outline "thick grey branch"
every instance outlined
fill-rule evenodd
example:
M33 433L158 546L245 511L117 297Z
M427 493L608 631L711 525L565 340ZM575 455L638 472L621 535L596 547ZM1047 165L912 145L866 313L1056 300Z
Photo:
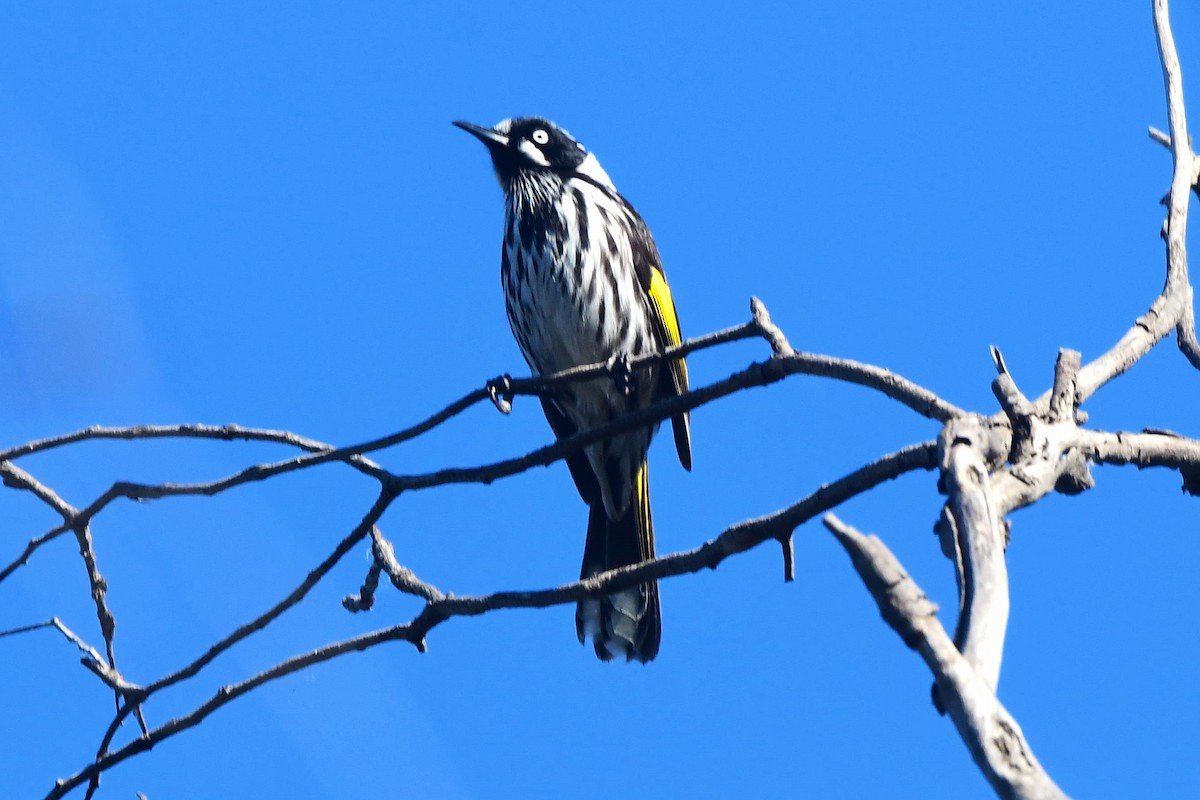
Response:
M936 608L879 538L866 536L829 514L824 523L847 551L852 563L879 607L884 619L908 646L918 651L935 677L940 696L960 735L984 775L1000 797L1010 800L1053 800L1067 797L1041 767L1017 723L1000 703L992 689L960 653L937 619Z
M1200 441L1165 432L1126 433L1122 432L1114 433L1085 431L1081 448L1093 460L1100 463L1118 465L1132 464L1140 469L1150 467L1163 467L1178 470L1183 477L1183 489L1190 494L1200 496Z
M984 422L976 418L964 418L948 424L940 440L943 483L948 496L946 522L950 528L959 587L960 607L954 642L980 678L993 692L998 685L1009 609L1008 581L1004 551L1008 540L1005 524L992 491L986 456L988 433Z

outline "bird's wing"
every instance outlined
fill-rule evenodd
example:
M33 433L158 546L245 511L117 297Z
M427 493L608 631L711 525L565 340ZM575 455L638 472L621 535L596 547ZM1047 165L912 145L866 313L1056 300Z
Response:
M581 450L566 458L571 475L584 502L591 505L600 499L600 491L598 483L585 452ZM558 407L553 399L541 397L541 405L557 440L567 438L578 432L578 428Z
M664 348L680 344L682 340L681 330L673 297L661 265L661 260L649 231L637 213L633 211L633 218L639 229L633 243L635 270L640 284L648 299L652 322L659 341ZM687 411L672 418L672 425L677 452L681 463L686 470L691 470L692 462L690 438L690 416ZM688 392L688 377L685 359L681 357L668 363L671 380L670 393L678 395Z

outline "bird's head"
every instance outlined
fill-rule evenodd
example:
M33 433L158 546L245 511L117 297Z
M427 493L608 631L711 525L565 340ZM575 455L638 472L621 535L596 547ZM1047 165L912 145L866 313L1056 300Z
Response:
M463 121L454 121L454 125L472 134L487 146L499 181L506 189L520 172L554 172L561 176L583 175L610 187L612 183L592 154L566 131L547 119L536 117L522 117L504 120L490 128Z

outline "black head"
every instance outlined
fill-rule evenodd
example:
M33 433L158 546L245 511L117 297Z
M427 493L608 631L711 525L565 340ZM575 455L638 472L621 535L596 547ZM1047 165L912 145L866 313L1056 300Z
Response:
M550 121L539 117L504 119L492 129L459 120L453 124L477 137L488 147L497 175L502 184L507 184L522 170L538 171L546 170L564 174L575 172L589 156L587 150L568 133Z

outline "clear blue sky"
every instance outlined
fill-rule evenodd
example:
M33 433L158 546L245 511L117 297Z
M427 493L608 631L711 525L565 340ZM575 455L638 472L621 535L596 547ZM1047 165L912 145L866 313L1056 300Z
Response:
M896 5L838 1L745 8L622 4L374 4L289 7L23 4L0 9L0 438L5 446L94 424L198 422L274 426L342 445L402 428L495 374L525 370L506 323L497 275L502 202L483 148L448 123L538 113L560 122L591 148L655 231L687 335L743 322L757 294L799 348L880 363L975 411L994 412L988 344L998 344L1028 394L1047 388L1059 346L1098 356L1145 310L1164 282L1160 207L1171 164L1145 127L1167 125L1149 3ZM883 623L841 549L815 521L797 532L797 581L783 585L777 548L765 547L710 572L665 583L662 655L649 667L601 664L575 643L571 608L503 613L444 625L421 656L403 644L345 657L267 687L105 776L102 797L608 797L987 797L989 792L949 722L931 709L927 669ZM1013 515L1011 625L1000 693L1048 770L1074 797L1194 797L1200 786L1197 502L1171 473L1101 467L1094 491ZM94 526L126 676L143 683L180 666L293 587L367 509L373 484L332 465L211 498L114 505ZM694 547L737 520L775 510L888 450L936 436L937 426L866 390L803 377L695 413L693 474L678 469L666 435L653 448L654 509L661 551ZM445 488L401 498L383 520L402 561L444 590L461 594L556 585L577 575L586 515L561 464L486 487ZM0 642L0 795L35 798L88 761L111 715L111 699L66 643L46 632ZM368 564L356 551L297 610L146 710L154 725L286 655L409 618L417 603L384 590L374 612L352 617L339 607ZM118 480L203 481L287 451L236 443L83 444L21 463L78 505ZM930 530L940 507L932 473L908 476L840 509L845 521L883 536L953 626L954 577ZM1096 428L1156 427L1197 435L1197 374L1168 343L1087 404ZM378 456L397 473L476 464L541 446L550 436L537 403L519 402L511 418L482 406L420 441ZM98 646L100 638L74 543L61 538L0 587L0 630L57 615ZM0 491L0 561L55 521L28 496ZM1182 2L1174 10L1195 132L1200 129L1200 16ZM694 383L715 380L767 351L755 342L692 358Z

